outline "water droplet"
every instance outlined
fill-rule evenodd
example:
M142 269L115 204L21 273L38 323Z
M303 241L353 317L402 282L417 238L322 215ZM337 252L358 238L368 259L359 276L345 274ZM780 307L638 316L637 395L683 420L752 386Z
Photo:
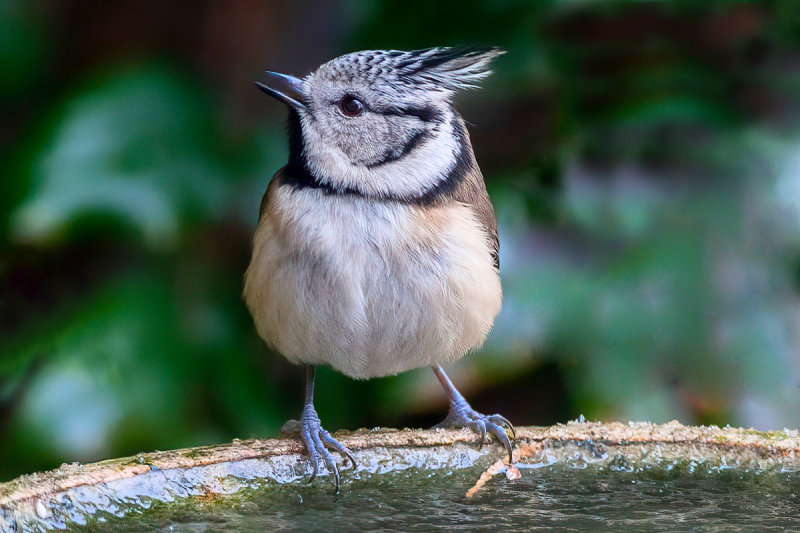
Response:
M625 472L632 473L634 470L634 466L627 461L622 455L618 454L608 463L608 468L613 471L618 472Z
M577 451L570 459L567 463L571 468L580 469L586 469L588 466L588 464L582 455Z

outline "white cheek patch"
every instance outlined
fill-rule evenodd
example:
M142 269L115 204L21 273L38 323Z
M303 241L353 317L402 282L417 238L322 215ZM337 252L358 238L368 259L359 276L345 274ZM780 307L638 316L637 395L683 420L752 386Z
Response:
M362 164L355 164L331 141L322 137L308 118L303 116L303 131L305 155L311 173L320 180L338 188L357 189L366 195L375 196L417 196L431 189L444 180L455 162L460 149L453 127L452 121L449 117L435 130L431 130L432 135L403 157L379 166L369 167Z

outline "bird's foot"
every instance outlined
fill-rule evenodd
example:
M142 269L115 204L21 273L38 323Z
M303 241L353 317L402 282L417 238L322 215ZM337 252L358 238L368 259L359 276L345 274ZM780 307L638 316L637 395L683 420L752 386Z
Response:
M486 415L477 412L462 398L451 401L450 410L447 417L434 427L438 428L453 427L469 427L481 436L480 448L484 443L488 432L492 435L505 447L509 457L509 462L513 463L513 446L506 431L506 427L510 430L514 439L516 439L516 433L512 424L504 417L498 414Z
M308 404L304 409L301 421L300 433L301 439L309 455L312 467L312 473L309 479L309 483L314 480L319 471L320 457L324 460L328 470L332 474L335 493L339 494L340 482L339 468L328 448L332 449L348 459L355 470L356 463L352 453L342 444L331 436L329 432L322 428L320 420L313 406Z

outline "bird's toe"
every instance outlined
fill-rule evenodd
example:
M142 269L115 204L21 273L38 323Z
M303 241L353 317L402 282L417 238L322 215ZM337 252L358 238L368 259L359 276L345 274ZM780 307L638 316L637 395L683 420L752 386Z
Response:
M469 427L480 436L479 450L485 442L487 433L491 434L505 449L509 457L509 461L513 463L513 443L506 430L507 427L516 440L516 431L512 424L504 417L498 414L484 415L474 410L465 402L458 402L453 404L447 418L433 427Z
M326 467L332 476L335 493L339 494L340 484L340 478L339 469L333 455L329 452L329 448L339 453L348 460L355 469L356 463L351 452L342 444L331 436L328 431L322 428L316 417L307 417L302 422L301 436L311 464L312 472L309 478L309 482L313 481L319 472L320 461L324 461Z

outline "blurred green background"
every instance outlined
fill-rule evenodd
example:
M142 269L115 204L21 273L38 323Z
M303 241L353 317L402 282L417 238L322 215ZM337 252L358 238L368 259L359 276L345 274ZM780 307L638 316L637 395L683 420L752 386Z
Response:
M150 450L271 436L302 407L303 373L263 346L240 297L258 206L267 182L286 159L285 110L252 87L265 67L298 75L341 53L368 48L406 49L455 44L500 45L507 49L484 88L458 97L500 219L504 308L483 351L453 366L453 377L478 410L501 412L517 424L547 424L578 417L745 425L763 429L800 426L800 4L796 2L628 2L475 0L456 2L286 2L199 0L117 2L0 0L0 479L74 460L86 461ZM389 378L357 383L327 370L319 375L318 409L327 429L430 425L445 416L446 398L428 369Z

